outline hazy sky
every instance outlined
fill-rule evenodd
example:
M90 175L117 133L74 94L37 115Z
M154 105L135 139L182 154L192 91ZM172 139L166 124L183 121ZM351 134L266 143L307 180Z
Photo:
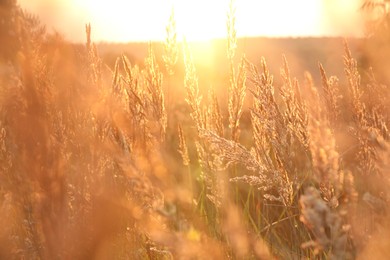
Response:
M55 29L63 34L68 40L77 41L84 41L85 36L84 25L90 22L92 26L94 41L143 41L164 39L165 29L172 7L174 7L178 33L180 38L184 35L190 40L198 40L226 36L226 16L229 0L97 0L19 0L19 4L25 9L40 16L42 21L51 29ZM362 35L362 20L359 10L359 0L235 0L238 36L353 36Z

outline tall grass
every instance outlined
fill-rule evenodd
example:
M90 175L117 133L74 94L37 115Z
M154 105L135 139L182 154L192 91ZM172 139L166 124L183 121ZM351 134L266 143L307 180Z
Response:
M184 42L180 53L173 10L169 19L163 57L151 43L143 65L135 65L124 55L118 57L115 66L111 68L104 64L93 41L91 26L86 26L86 45L81 48L66 42L58 35L50 35L37 21L19 11L20 18L27 22L17 32L23 41L9 72L0 76L0 258L11 259L287 259L315 258L348 259L372 257L384 259L389 252L389 171L388 88L377 81L371 69L365 78L345 41L344 46L345 79L329 76L320 63L318 74L322 84L317 86L310 73L305 73L305 80L300 82L291 74L287 59L282 57L280 75L272 76L264 58L257 64L244 56L238 62L235 57L236 39L234 1L230 2L227 23L228 99L224 100L215 88L201 88L190 44ZM175 87L173 79L182 77L175 69L184 64L183 83ZM186 96L176 100L173 87L182 88ZM243 115L247 115L250 122L242 123Z

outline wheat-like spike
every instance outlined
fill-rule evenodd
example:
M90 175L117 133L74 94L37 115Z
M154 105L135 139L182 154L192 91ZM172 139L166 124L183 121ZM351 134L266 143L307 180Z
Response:
M390 122L389 119L388 112L390 111L388 108L387 101L390 96L390 92L387 86L379 83L376 79L372 68L370 68L368 74L369 82L367 85L367 92L368 97L367 104L371 111L368 115L370 121L370 125L379 130L380 133L385 140L389 140L390 136L389 128L388 126Z
M260 190L269 191L273 189L277 191L276 195L268 193L265 194L264 198L271 200L277 200L289 206L292 202L292 185L286 172L271 170L266 167L260 162L257 159L255 154L249 151L243 146L231 140L228 140L217 135L211 131L207 130L200 131L200 137L208 143L210 151L213 153L214 157L212 167L217 171L225 170L232 165L239 164L243 166L250 171L254 172L256 176L245 176L232 178L231 181L243 181L252 185L256 185Z
M268 166L271 169L278 168L274 162L281 162L283 146L285 146L284 137L285 133L284 120L282 113L280 111L274 95L273 78L270 74L265 60L263 57L261 61L262 73L258 72L256 67L252 64L248 64L252 74L251 79L254 84L255 89L251 91L254 97L251 113L255 144L255 148L258 159ZM270 156L268 156L268 151L273 151ZM274 157L274 160L270 158L269 157Z
M229 104L228 108L229 112L229 126L231 130L232 140L238 141L239 137L239 123L242 113L243 109L243 105L246 93L246 75L245 62L245 58L243 57L240 64L238 74L236 79L235 75L231 75L230 85L229 92ZM231 71L234 73L234 70Z
M184 62L185 66L185 73L184 86L187 92L187 96L186 101L191 109L191 116L195 123L199 132L200 129L205 129L205 123L204 114L201 108L201 103L202 97L199 92L198 79L195 67L189 47L185 40L183 43Z
M205 140L211 145L211 149L217 152L216 156L218 156L220 160L218 160L219 163L223 163L223 165L214 165L218 168L216 170L225 169L231 165L237 163L241 163L245 165L249 170L262 174L265 170L265 168L257 162L257 161L249 151L243 146L233 141L225 139L217 135L211 131L205 130L201 130L200 136Z
M297 138L300 143L307 149L309 142L309 135L307 130L308 118L307 108L305 103L300 97L300 89L298 81L296 79L292 80L291 77L289 68L286 57L283 55L283 67L281 70L281 75L283 80L283 84L280 90L281 96L286 108L284 115L286 123L291 134Z
M322 196L329 202L334 198L338 198L341 194L342 190L341 183L339 161L339 154L336 148L336 140L329 125L327 118L317 118L311 117L309 127L311 139L310 146L314 178L319 185Z
M86 44L88 63L88 80L91 85L91 86L95 86L100 91L102 87L102 62L99 56L96 45L91 41L91 25L87 23L86 28L86 34L87 40Z
M340 114L339 105L339 98L340 100L339 91L338 81L337 77L334 77L328 78L324 69L321 63L318 63L319 68L321 76L322 84L322 88L324 92L325 103L328 115L329 120L334 128L335 126Z
M308 111L311 117L318 118L320 118L324 112L323 111L322 104L318 90L314 83L312 76L309 72L305 72L304 75L304 84L305 90L309 91L308 98L309 102Z
M365 112L366 108L362 101L362 97L363 93L361 89L361 77L359 72L358 72L356 60L353 58L347 42L345 40L344 45L344 53L345 51L344 60L344 64L345 68L344 70L347 77L348 83L348 89L352 99L352 103L354 115L355 119L359 125L359 126L363 128L367 126L367 122L365 116L366 116Z
M356 124L355 132L359 142L357 157L359 164L360 171L365 174L377 173L378 169L376 163L377 152L375 147L370 144L370 134L377 131L376 130L370 121L370 114L367 110L366 105L362 100L364 92L361 89L361 79L359 71L358 73L357 61L353 58L346 40L344 43L344 49L345 53L344 58L345 73L348 81L348 88L351 98L353 118Z
M174 67L176 64L178 60L179 50L177 42L176 22L175 19L174 8L172 8L168 24L166 27L166 38L164 46L164 49L163 60L165 64L166 69L169 75L173 75L174 73Z
M126 73L126 79L129 83L130 82L134 79L133 78L131 67L131 63L125 55L122 55L121 58L122 64L124 69Z
M208 96L207 120L207 129L211 129L215 131L219 136L223 137L224 135L224 129L223 120L218 101L217 97L213 89L214 88L210 88Z
M190 159L188 153L188 148L186 142L181 125L179 123L178 128L179 146L178 152L179 152L182 158L183 164L183 165L188 166L190 165Z
M153 110L153 114L155 118L159 121L160 127L160 140L164 140L166 131L167 123L167 116L165 108L164 94L162 88L163 76L159 69L151 44L149 46L149 55L145 62L146 68L146 74L147 88L151 97L151 101L150 104Z
M230 76L229 77L229 86L228 90L229 96L228 106L229 118L229 127L231 130L231 137L233 141L238 141L239 137L239 122L241 117L244 100L246 93L246 78L245 57L242 58L238 69L238 73L239 74L235 75L234 61L235 52L237 47L237 40L235 24L235 14L236 10L234 6L234 2L235 1L231 0L229 4L229 10L227 16L227 30L228 34L227 39L227 54L229 61Z
M112 91L117 94L121 94L121 83L119 79L120 77L120 73L119 68L120 64L120 60L119 56L116 60L113 74L112 85Z
M146 65L145 71L140 72L138 66L132 67L126 56L122 55L120 58L125 74L124 76L120 76L121 92L122 94L115 99L123 103L123 110L129 114L125 116L130 119L130 126L132 130L126 133L122 133L118 130L115 130L116 135L115 139L120 141L120 143L124 143L123 140L127 140L126 149L132 151L146 151L150 149L153 136L151 132L150 121L151 118L157 119L159 127L153 127L153 131L157 130L161 141L163 130L161 126L160 115L159 113L154 113L155 110L159 112L162 110L157 107L160 103L150 101L152 98L152 91L154 91L154 97L158 101L159 96L158 95L159 89L158 85L155 87L150 84L160 84L159 77L159 71L151 65L154 68L150 68L149 64ZM157 132L155 132L154 137Z

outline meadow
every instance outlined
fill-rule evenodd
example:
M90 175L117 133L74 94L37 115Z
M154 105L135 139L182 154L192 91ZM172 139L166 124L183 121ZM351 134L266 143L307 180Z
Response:
M167 21L166 42L128 45L138 49L132 51L118 45L113 52L108 45L93 43L93 25L86 24L86 40L84 45L69 43L58 33L48 32L38 19L15 6L12 11L14 26L2 43L0 68L0 259L329 259L385 259L390 253L390 225L388 213L390 198L389 90L385 74L376 74L375 66L382 66L376 59L371 66L364 39L299 39L286 41L237 39L235 25L235 11L232 6L227 16L227 38L205 46L177 39L174 15ZM292 51L294 44L300 45L301 53ZM321 43L329 47L318 48Z

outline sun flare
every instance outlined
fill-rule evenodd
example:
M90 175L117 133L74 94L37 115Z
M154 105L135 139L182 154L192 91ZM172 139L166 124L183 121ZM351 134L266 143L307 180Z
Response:
M224 0L218 0L210 1L206 0L192 1L182 1L178 0L173 3L179 36L185 37L188 41L203 41L215 38L223 38L226 34L226 15L228 8L228 1Z
M108 7L107 3L90 0L84 0L83 9L87 10L88 15L94 24L99 23L97 27L101 31L109 32L112 39L125 38L136 38L142 40L163 40L165 36L165 27L172 9L174 10L177 29L178 39L180 40L184 38L188 41L204 41L216 38L226 37L226 28L225 24L229 1L225 0L213 0L215 1L201 0L196 1L188 0L173 0L165 2L149 0L145 1L123 1L117 0L112 1L112 5Z
M226 20L230 0L165 0L116 0L106 1L84 0L20 0L21 6L39 15L49 28L54 28L63 33L66 37L76 41L84 41L84 24L88 23L92 24L95 40L100 41L124 42L131 41L163 41L165 37L165 30L172 8L174 9L177 28L178 40L185 38L189 41L206 41L212 39L226 37ZM332 35L353 36L359 35L362 30L359 14L359 0L331 0L327 1L315 0L299 0L295 1L281 0L265 1L243 0L235 0L234 5L236 12L236 25L238 37L255 36L280 37L313 36L328 36Z

